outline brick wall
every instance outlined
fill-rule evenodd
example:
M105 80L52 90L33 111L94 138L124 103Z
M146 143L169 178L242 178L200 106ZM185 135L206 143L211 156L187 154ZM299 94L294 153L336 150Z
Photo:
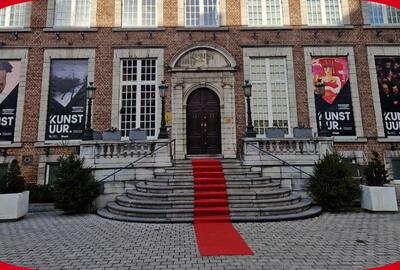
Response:
M364 131L368 143L344 143L336 144L337 150L362 150L368 153L372 150L383 151L391 146L386 143L378 143L376 139L377 133L368 65L366 44L379 44L383 46L400 45L400 35L398 29L386 29L378 36L375 30L362 28L363 19L360 0L349 0L350 17L354 28L350 29L330 29L301 29L300 0L289 0L292 29L247 31L241 30L241 13L240 0L226 0L226 15L229 31L178 31L177 26L178 17L177 10L178 0L164 0L164 9L163 18L165 27L165 31L154 31L151 36L148 31L129 31L127 41L124 32L112 31L114 20L114 2L109 0L97 0L97 31L84 33L84 40L79 32L60 32L60 40L57 40L55 32L45 32L47 11L47 1L34 1L32 8L31 32L19 33L17 41L10 32L0 32L0 49L21 47L29 48L28 76L24 112L22 136L22 147L8 150L8 155L15 155L20 162L24 156L31 155L34 159L32 165L22 165L22 172L30 182L36 182L39 156L44 154L43 148L35 147L38 131L38 119L40 107L41 84L43 68L43 56L45 48L96 48L96 60L95 81L97 88L94 104L94 128L100 130L108 128L111 122L112 77L113 49L120 47L134 47L161 46L165 48L165 78L170 81L166 66L177 51L193 43L208 42L218 44L230 52L235 59L239 67L235 75L236 112L237 134L239 139L245 131L245 106L242 88L243 80L243 63L242 46L292 46L293 50L297 99L297 110L299 125L309 125L309 116L304 57L304 46L336 46L345 45L354 47ZM53 147L50 154L58 154L77 150L73 147ZM168 97L167 111L171 111L171 101Z

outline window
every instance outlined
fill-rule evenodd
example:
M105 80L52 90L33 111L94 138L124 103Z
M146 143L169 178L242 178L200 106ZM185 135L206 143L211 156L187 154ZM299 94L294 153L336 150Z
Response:
M400 179L400 159L394 158L392 160L392 169L393 179L398 180Z
M307 0L308 22L309 25L338 25L342 24L341 9L339 0Z
M6 163L0 163L0 179L7 174L8 170L8 164Z
M372 24L400 24L400 10L390 6L376 3L368 2L368 13L369 23Z
M201 26L209 27L212 26L219 26L219 19L218 0L185 0L185 16L186 26L192 27Z
M129 137L129 131L136 128L146 129L148 138L156 138L156 59L124 59L122 63L121 90L121 103L122 105L120 117L120 129L122 133L122 137Z
M19 4L10 6L2 9L0 9L0 28L23 28L25 23L25 16L26 4L22 3L24 4Z
M140 26L155 27L156 25L156 10L157 12L156 0L122 0L122 27L136 27Z
M275 25L282 25L282 19L281 0L248 0L248 22L249 26Z
M253 86L252 103L252 107L254 126L257 134L263 136L265 133L265 129L269 127L279 127L285 129L287 134L290 128L289 123L289 113L287 87L286 62L285 58L279 57L281 58L251 58L251 82Z
M51 185L55 183L57 178L57 174L59 166L59 163L47 163L46 166L46 180L45 184Z
M77 27L90 27L91 7L91 0L55 0L55 15L54 26L59 27L68 27L72 26Z

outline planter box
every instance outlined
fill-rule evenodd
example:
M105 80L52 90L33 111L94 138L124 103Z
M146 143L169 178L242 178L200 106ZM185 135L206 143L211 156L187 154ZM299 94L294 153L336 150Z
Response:
M293 129L293 134L295 138L311 138L313 137L312 130L311 128L299 128L297 127Z
M398 211L398 207L396 198L395 187L377 187L361 185L362 189L361 208L372 211Z
M140 140L146 140L147 138L147 132L146 130L136 129L132 129L134 130L130 130L129 134L129 138L131 141Z
M283 129L279 128L266 128L265 134L267 138L284 138L285 134L285 131Z
M103 138L102 137L102 133L97 131L94 131L93 134L93 140L102 140Z
M110 132L105 131L102 135L102 139L105 141L121 141L121 133L120 131L114 132Z
M7 194L0 194L0 220L16 220L22 217L27 214L29 205L29 191L26 191L21 193Z

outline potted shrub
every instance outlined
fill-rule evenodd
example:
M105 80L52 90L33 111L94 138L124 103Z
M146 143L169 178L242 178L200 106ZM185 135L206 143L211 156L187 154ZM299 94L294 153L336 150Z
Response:
M111 127L104 131L102 135L102 139L105 141L120 141L121 139L121 133L117 128L113 127Z
M388 174L377 152L373 152L373 157L364 170L364 185L362 185L362 189L361 208L372 211L398 211L398 208L396 196L395 187L385 186L384 185L389 183Z
M353 179L350 164L339 153L334 152L332 153L327 153L320 161L316 163L313 176L310 180L309 191L311 197L319 204L320 204L323 210L334 211L342 210L348 207L351 207L354 201L360 197L360 190L359 183Z
M17 220L21 218L27 214L29 205L29 191L25 191L25 182L23 177L21 174L18 162L14 159L10 164L7 174L3 176L0 180L0 220Z
M63 156L58 159L59 165L57 172L57 178L54 185L54 195L55 207L69 213L78 213L87 212L90 210L91 204L100 193L100 185L96 182L91 170L91 169L83 167L84 160L72 154L68 156Z

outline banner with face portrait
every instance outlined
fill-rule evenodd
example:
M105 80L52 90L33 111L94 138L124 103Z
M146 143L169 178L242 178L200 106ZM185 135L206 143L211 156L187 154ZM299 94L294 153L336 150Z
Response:
M20 80L20 72L21 62L19 61L0 60L0 141L13 142L14 136L16 117L17 107L18 91Z
M328 136L355 136L356 134L351 94L348 63L347 57L312 57L313 89L315 102L318 132L321 136L321 130ZM319 83L320 87L316 87Z
M86 94L88 71L88 60L72 59L66 60L52 60L51 65L49 95L47 119L46 140L77 140L82 139L83 133L85 127L86 111Z
M380 88L375 91L379 91L385 136L400 136L400 57L376 57L375 60L378 83L378 88Z

